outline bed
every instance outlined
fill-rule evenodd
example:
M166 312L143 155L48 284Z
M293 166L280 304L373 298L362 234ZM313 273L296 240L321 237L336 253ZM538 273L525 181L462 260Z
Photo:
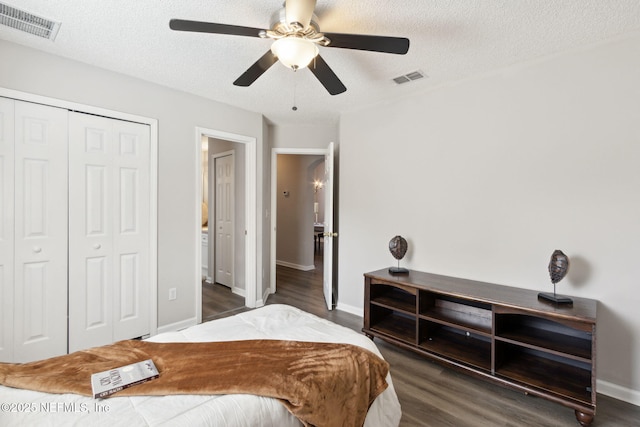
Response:
M107 399L94 399L74 394L53 394L0 386L0 426L46 425L139 426L185 426L283 427L303 425L277 399L245 394L144 396L118 397L114 396ZM181 331L159 334L146 340L157 343L194 343L248 340L285 340L292 341L349 344L364 348L381 357L380 353L373 342L365 336L354 331L290 306L284 305L269 305L229 317L196 325ZM401 410L390 375L386 375L387 388L375 398L366 415L364 427L389 427L399 425Z

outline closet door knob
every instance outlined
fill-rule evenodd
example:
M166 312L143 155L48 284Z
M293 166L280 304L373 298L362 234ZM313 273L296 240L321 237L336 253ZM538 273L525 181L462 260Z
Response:
M33 249L33 250L35 253L39 253L43 250L41 249L43 248L35 246Z
M101 245L99 244L94 244L93 246L94 250L95 248L96 250L101 248Z

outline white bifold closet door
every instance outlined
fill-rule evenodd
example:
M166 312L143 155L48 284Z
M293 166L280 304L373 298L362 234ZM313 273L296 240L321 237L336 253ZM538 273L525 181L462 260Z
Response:
M2 217L0 222L0 303L2 307L1 322L2 360L26 362L67 353L67 174L67 110L1 98L0 103L0 133L2 140L0 144L0 210Z
M66 353L67 332L66 321L67 303L66 292L67 270L67 152L67 110L31 103L15 102L15 207L15 237L14 304L18 315L14 315L15 359L21 361L34 360Z
M78 113L69 113L70 144L69 149L69 195L71 202L69 213L69 352L148 334L150 304L156 303L149 300L150 285L148 276L150 231L148 222L150 205L149 157L150 141L149 125L135 123Z

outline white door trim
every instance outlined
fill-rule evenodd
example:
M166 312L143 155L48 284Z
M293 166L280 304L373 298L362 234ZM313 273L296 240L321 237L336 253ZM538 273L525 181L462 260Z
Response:
M196 281L195 285L196 319L197 323L202 323L202 293L201 270L202 245L201 240L201 223L202 165L202 137L208 137L246 144L245 163L245 234L246 238L245 253L245 305L250 308L255 308L257 299L257 262L258 258L257 231L258 214L257 209L257 138L201 127L196 127L195 132L196 153L195 160L194 176L196 192L195 196L194 240L196 251L194 267Z
M277 222L277 155L282 154L313 155L318 155L325 156L328 151L326 148L321 149L311 148L272 148L271 163L271 200L270 204L271 218L270 260L270 294L276 293L276 254L277 232L276 228Z
M158 257L157 253L158 187L158 120L146 117L63 100L28 93L0 87L0 96L18 100L42 104L76 111L145 124L150 126L150 208L149 225L150 229L149 240L149 255L150 259L148 272L149 282L156 285L151 286L149 298L157 303L150 305L150 336L157 334L157 312L158 308L157 301L157 261Z

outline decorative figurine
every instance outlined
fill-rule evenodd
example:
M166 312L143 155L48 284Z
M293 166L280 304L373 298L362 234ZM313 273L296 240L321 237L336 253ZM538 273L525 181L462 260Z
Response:
M397 235L390 240L389 245L389 249L391 253L398 261L398 267L389 267L389 273L394 274L408 274L409 270L405 268L400 268L400 261L405 255L407 251L408 245L406 240L402 236Z
M571 304L573 303L572 299L565 296L557 295L556 292L556 283L560 282L564 278L568 271L569 267L569 258L560 250L555 250L552 254L548 268L551 280L554 286L554 290L553 294L549 293L539 293L538 298L544 299L552 302L556 304Z

